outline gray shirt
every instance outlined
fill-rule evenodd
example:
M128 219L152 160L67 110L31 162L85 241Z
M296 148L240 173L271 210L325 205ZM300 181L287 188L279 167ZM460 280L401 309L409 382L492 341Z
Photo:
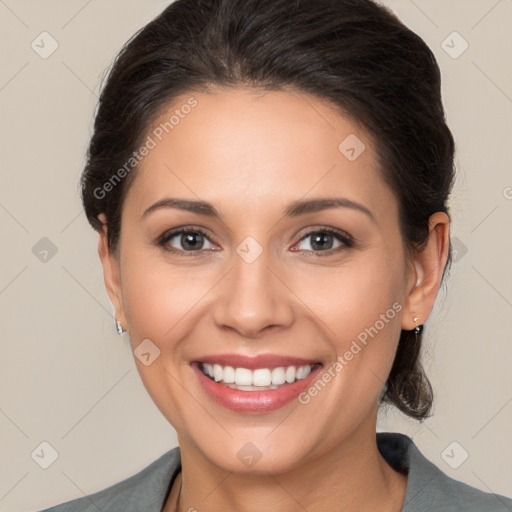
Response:
M409 436L396 433L377 433L377 443L379 451L389 464L398 471L408 474L408 479L405 498L401 512L431 512L435 511L452 512L512 512L512 500L501 495L484 492L449 477L424 457ZM176 447L165 454L141 471L133 476L101 491L45 510L46 512L161 512L173 482L181 470L180 449Z

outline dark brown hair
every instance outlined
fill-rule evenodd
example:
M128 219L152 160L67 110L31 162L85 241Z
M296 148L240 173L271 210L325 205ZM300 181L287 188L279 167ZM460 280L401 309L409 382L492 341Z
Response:
M116 58L101 93L86 165L81 182L83 203L88 220L97 231L103 227L97 215L104 213L107 218L109 246L117 251L123 201L138 166L126 170L126 164L147 135L148 129L178 95L209 90L213 87L251 87L266 90L294 90L314 95L363 125L374 139L382 175L398 200L401 231L407 255L412 256L427 241L429 216L438 211L448 213L447 203L454 179L454 140L446 123L442 104L440 71L432 52L420 37L404 26L392 12L370 0L177 0L131 38ZM429 415L433 400L432 389L420 363L421 333L415 338L414 332L402 330L395 359L381 399L392 404L406 414L421 421ZM451 248L444 274L451 263Z

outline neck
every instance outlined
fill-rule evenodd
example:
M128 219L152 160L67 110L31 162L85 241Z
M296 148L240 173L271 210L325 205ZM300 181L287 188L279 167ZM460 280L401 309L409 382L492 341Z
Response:
M359 429L341 443L326 452L309 459L302 465L284 473L243 474L224 471L200 455L189 445L180 443L182 471L176 480L163 512L187 512L191 510L218 512L229 510L238 510L242 512L295 512L302 509L311 512L342 509L346 512L361 512L378 510L384 512L399 512L402 506L408 477L393 470L380 454L376 444L375 424L372 429Z

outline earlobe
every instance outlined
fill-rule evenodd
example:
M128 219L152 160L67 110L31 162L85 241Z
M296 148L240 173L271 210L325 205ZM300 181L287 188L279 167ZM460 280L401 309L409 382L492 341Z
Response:
M433 308L440 286L444 269L447 261L449 248L449 224L450 220L447 214L442 212L437 212L430 217L429 224L429 237L427 243L416 255L413 264L415 275L415 284L409 291L406 301L402 323L402 329L411 330L415 327L414 319L416 316L418 324L424 324Z
M103 229L99 232L98 249L98 254L102 265L104 278L105 287L115 311L115 321L119 323L125 330L127 325L123 306L119 264L117 257L112 252L109 247L108 238L107 224L105 215L101 213L98 217L103 224Z

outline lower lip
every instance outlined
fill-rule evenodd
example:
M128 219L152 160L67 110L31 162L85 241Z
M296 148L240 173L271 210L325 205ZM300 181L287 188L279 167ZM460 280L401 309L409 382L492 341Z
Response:
M211 399L223 406L236 412L245 413L264 413L276 410L284 406L297 398L300 393L309 387L323 366L316 366L308 376L303 379L276 389L259 391L244 391L230 388L218 383L211 379L205 376L197 364L191 364L192 367L196 373L202 386Z

